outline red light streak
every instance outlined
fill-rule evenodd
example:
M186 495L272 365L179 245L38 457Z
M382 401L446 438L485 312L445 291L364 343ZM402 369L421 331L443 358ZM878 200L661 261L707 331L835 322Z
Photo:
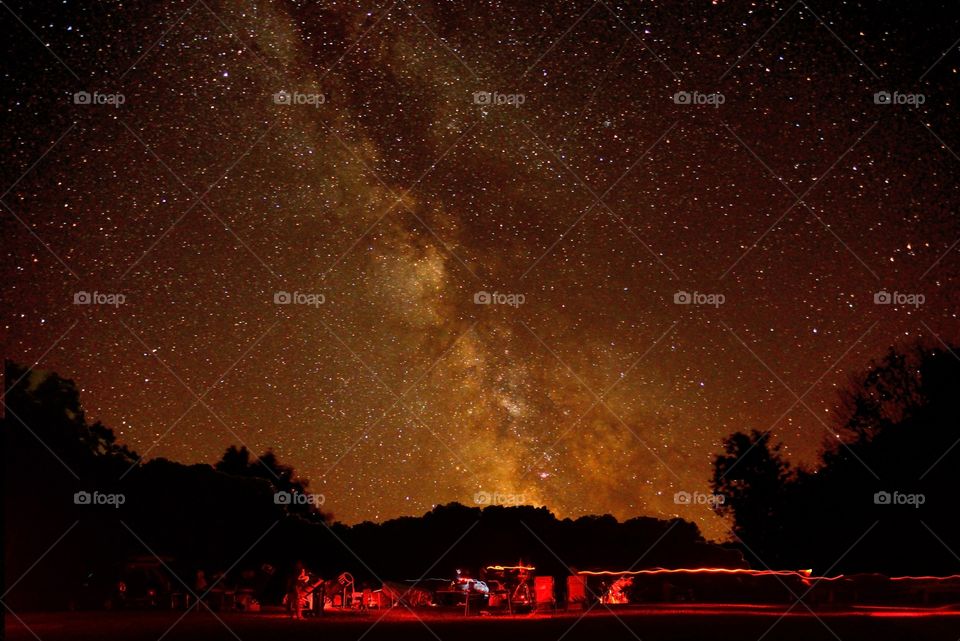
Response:
M811 578L831 580L842 577L843 575L836 577L811 577L812 570L757 570L741 568L654 568L652 569L616 571L581 571L577 574L594 576L645 575L674 574L709 574L732 575L767 576L794 576L806 580Z
M796 577L805 581L834 581L853 577L842 574L834 576L813 576L811 569L797 570L758 570L743 568L706 568L657 568L638 570L612 571L608 570L592 571L585 570L577 573L581 575L596 576L602 576L692 574L736 575L753 576L765 576ZM960 580L960 574L941 576L908 576L884 577L891 581L941 581Z

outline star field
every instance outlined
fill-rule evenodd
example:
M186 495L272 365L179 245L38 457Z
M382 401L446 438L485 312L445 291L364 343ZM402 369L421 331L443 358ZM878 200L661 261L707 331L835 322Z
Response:
M705 506L674 504L675 491L705 492L722 438L736 430L769 429L795 462L810 464L831 436L838 388L892 344L910 340L957 341L959 130L955 119L960 22L947 3L911 7L852 2L509 3L505 2L200 2L8 3L0 14L7 32L2 230L4 356L71 377L81 386L86 409L143 456L213 463L232 442L258 452L271 448L328 499L324 507L345 522L418 514L449 500L473 504L479 491L545 505L561 516L602 513L688 518L712 538L724 538L728 525ZM78 291L124 295L123 304L73 304ZM878 291L923 297L922 304L876 304ZM123 97L120 105L76 103L76 92ZM922 104L878 104L876 93L923 97ZM722 303L675 303L678 292ZM474 302L478 291L499 295L491 305ZM288 305L275 302L282 291L301 296Z

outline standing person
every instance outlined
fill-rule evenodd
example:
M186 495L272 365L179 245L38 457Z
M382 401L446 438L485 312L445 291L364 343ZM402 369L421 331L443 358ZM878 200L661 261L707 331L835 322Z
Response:
M308 585L309 581L309 577L301 561L296 561L288 589L288 600L292 610L292 617L297 620L303 619L302 611Z

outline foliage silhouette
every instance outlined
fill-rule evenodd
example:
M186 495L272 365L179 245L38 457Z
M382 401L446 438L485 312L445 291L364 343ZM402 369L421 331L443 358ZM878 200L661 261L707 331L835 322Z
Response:
M735 535L752 563L791 568L812 568L819 572L881 572L892 575L940 575L960 572L960 522L955 518L957 492L960 488L960 359L955 348L914 344L902 350L891 349L840 392L835 437L828 437L817 465L810 469L790 465L766 433L734 433L725 442L725 451L715 459L713 488L728 499L718 510L733 519Z
M256 459L245 447L229 446L218 463L186 465L160 458L142 462L137 454L117 442L113 433L101 424L87 425L74 382L7 362L4 422L6 571L8 585L17 582L6 601L16 608L98 607L131 559L160 557L171 574L169 589L184 592L183 584L193 588L198 569L213 580L224 571L223 585L236 584L244 573L257 572L259 597L269 602L282 598L289 569L301 559L311 571L329 579L349 570L362 583L378 585L380 579L398 580L453 576L457 568L476 574L487 564L523 561L536 564L540 573L564 576L569 568L631 568L643 555L642 566L742 565L739 553L705 541L694 523L637 517L621 523L609 515L559 520L546 509L529 506L475 508L454 503L440 505L421 517L403 517L380 523L341 524L312 504L276 503L276 492L309 493L309 484L269 452ZM74 503L75 492L122 493L125 502L120 507Z

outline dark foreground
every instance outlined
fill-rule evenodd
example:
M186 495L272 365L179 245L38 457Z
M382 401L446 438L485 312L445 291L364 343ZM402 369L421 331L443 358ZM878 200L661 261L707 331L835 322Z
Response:
M587 613L579 612L517 616L479 616L466 618L454 613L394 611L361 613L339 613L297 622L278 614L226 614L214 616L206 612L129 612L39 613L7 615L6 634L11 641L35 640L50 641L66 640L173 641L285 641L289 640L358 641L559 641L629 639L656 640L735 640L808 641L903 640L920 641L930 639L957 641L960 631L960 609L923 610L909 609L857 609L817 612L816 617L800 606L785 615L786 607L719 606L683 607L625 607L608 611L601 606Z

